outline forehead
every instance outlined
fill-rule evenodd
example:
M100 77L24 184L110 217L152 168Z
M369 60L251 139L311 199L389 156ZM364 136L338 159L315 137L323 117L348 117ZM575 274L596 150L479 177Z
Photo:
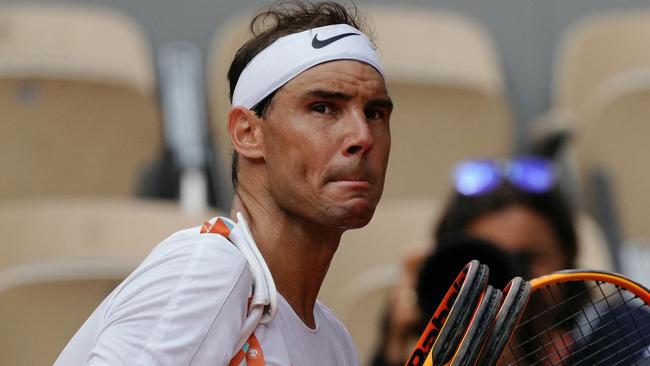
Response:
M382 94L387 95L385 81L379 72L373 67L363 62L351 60L337 60L320 64L306 70L298 75L286 84L281 90L292 93L299 93L304 90L311 89L318 87L324 87L340 89L353 93L360 91L372 94Z

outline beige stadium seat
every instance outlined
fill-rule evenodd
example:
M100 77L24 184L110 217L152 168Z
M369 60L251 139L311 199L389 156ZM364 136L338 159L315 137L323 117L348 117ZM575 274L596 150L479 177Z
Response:
M19 197L67 194L127 195L133 192L139 170L152 159L161 146L161 131L157 107L153 67L149 48L142 31L131 18L103 8L55 4L1 4L0 9L0 170L4 173L0 185L0 199Z
M590 102L607 81L619 75L637 71L650 67L650 50L647 46L647 41L650 37L650 10L633 10L608 12L587 16L573 25L564 35L557 52L555 61L550 109L536 121L532 130L531 140L541 141L555 133L572 132L576 127L578 114L583 114ZM564 157L572 168L576 168L573 155L570 153ZM575 172L567 172L572 176ZM569 179L577 180L573 176Z
M59 260L31 263L0 270L0 346L0 364L16 366L51 365L69 340L97 306L130 272L136 264L124 261L88 260L64 261Z
M209 212L194 216L183 214L177 204L150 200L112 199L97 198L87 199L77 198L71 199L51 198L49 199L26 199L0 203L0 231L2 238L0 245L0 269L33 262L60 259L68 260L90 258L119 259L141 261L156 244L180 229L198 226L217 213Z
M424 197L403 199L384 199L380 204L370 224L365 228L346 232L333 261L320 294L320 300L332 309L346 326L356 344L362 363L369 362L379 339L382 317L386 308L387 295L392 287L400 277L402 261L408 253L423 252L433 249L431 243L434 227L444 208L442 200ZM579 213L576 222L579 240L579 256L577 260L577 267L607 270L612 270L612 265L605 240L599 227L587 214Z
M370 7L362 10L367 12L383 64L386 69L389 92L396 106L391 123L393 142L385 193L386 197L399 197L443 194L447 185L447 173L456 161L470 157L504 156L510 152L513 137L510 113L504 96L501 70L494 47L484 29L471 20L455 14L434 12L428 8L384 7ZM227 112L230 107L226 77L227 70L237 49L250 35L247 29L250 13L234 17L215 33L212 51L210 87L213 129L221 146L231 150L225 127Z
M648 186L650 180L644 160L650 154L646 146L648 106L647 92L640 91L649 83L647 75L650 69L650 48L646 45L650 35L650 11L646 9L631 10L610 12L588 16L574 25L564 37L557 53L551 110L535 124L533 140L541 141L556 133L570 133L573 140L568 150L562 153L562 159L567 168L564 174L580 204L596 214L596 190L591 176L596 172L605 173L612 184L612 200L618 212L597 212L617 219L620 228L608 222L608 235L613 238L621 231L622 239L641 236L648 237L647 202L644 188Z
M605 173L611 185L610 189L621 231L621 240L630 239L650 239L650 199L648 195L650 184L650 171L647 166L650 155L650 67L650 63L647 69L627 72L610 79L597 90L576 119L576 138L574 146L582 184L587 197L587 203L594 207L594 193L590 185L590 175L596 171Z
M574 25L564 37L558 52L555 68L553 104L554 108L575 110L580 107L599 86L613 76L619 73L650 66L650 49L647 45L647 41L650 37L650 10L636 10L621 12L613 12L589 16Z

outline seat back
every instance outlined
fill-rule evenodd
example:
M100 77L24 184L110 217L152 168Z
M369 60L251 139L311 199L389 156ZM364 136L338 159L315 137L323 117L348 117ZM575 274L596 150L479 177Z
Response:
M155 245L180 229L198 226L206 219L218 213L212 212L205 213L200 216L185 215L175 203L147 200L114 199L98 198L77 198L73 199L51 198L13 201L0 204L0 231L3 235L0 245L0 269L27 263L59 259L72 259L97 258L141 261Z
M161 149L161 133L155 93L153 67L148 46L141 30L131 18L102 8L58 5L0 5L0 146L0 169L5 174L0 183L0 199L19 197L68 194L128 195L133 192L139 170Z
M624 239L650 238L650 199L647 194L647 189L650 185L650 172L648 168L650 125L648 121L650 114L650 67L646 70L619 75L603 85L578 117L575 148L583 190L587 197L587 202L593 209L596 205L595 200L596 194L590 177L596 172L604 173L609 183L611 195Z
M565 35L558 53L555 68L554 105L559 108L570 109L579 108L586 99L605 81L618 73L650 66L650 49L647 45L647 41L650 37L650 11L644 10L632 10L634 11L615 12L590 16L579 22Z
M59 261L37 262L0 270L0 322L2 326L0 330L0 364L20 366L41 365L51 365L73 335L99 304L128 274L136 264L122 261L116 262L96 260L84 261Z

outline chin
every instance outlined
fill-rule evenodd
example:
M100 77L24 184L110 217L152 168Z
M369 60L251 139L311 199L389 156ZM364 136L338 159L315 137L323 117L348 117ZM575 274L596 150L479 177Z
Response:
M337 226L345 230L361 228L367 225L371 220L377 204L372 204L366 201L362 204L357 203L349 207L342 209L335 221L339 223Z
M370 221L371 217L353 217L342 221L340 225L338 225L339 228L344 230L348 230L361 228L367 225Z

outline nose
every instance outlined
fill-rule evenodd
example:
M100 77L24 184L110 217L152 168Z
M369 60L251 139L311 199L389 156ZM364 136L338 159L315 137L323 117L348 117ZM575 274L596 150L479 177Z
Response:
M345 142L343 146L344 151L344 155L348 156L359 155L363 155L372 148L375 140L370 127L363 111L352 113L346 122L346 135Z

